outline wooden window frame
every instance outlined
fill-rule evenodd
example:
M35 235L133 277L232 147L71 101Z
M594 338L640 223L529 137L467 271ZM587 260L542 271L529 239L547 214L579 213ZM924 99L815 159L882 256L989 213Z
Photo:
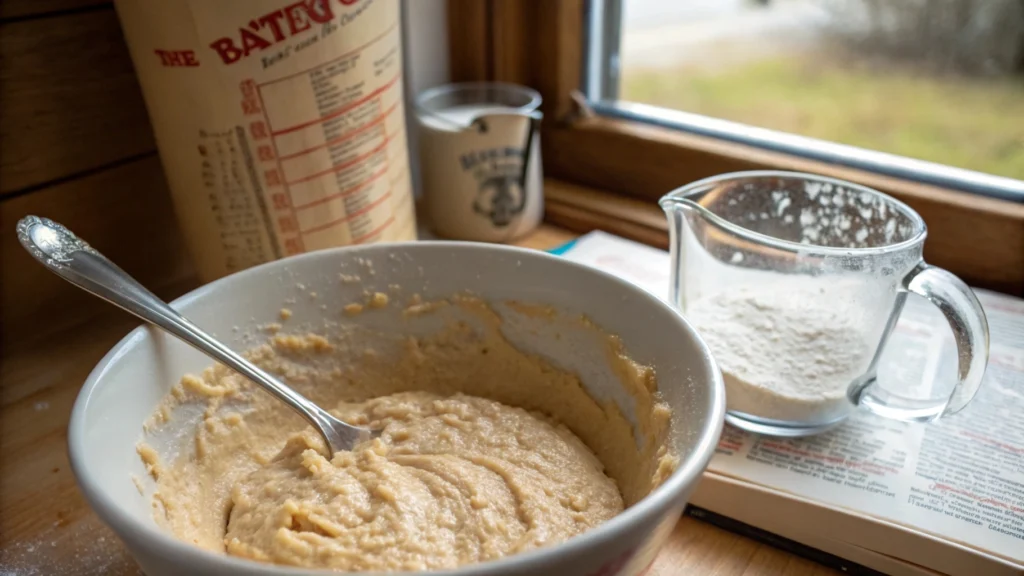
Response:
M930 229L924 256L929 262L952 271L973 285L1024 297L1024 204L991 198L792 155L632 121L596 116L588 112L579 91L584 64L585 0L448 0L450 62L453 81L501 81L528 85L538 90L543 98L542 154L546 176L546 220L579 233L600 228L658 246L667 246L667 223L654 201L668 191L703 177L739 170L768 169L793 170L821 174L869 186L898 198L920 213Z

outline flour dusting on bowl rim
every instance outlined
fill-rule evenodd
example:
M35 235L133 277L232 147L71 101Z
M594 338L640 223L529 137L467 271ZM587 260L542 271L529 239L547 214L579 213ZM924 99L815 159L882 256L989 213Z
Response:
M421 572L438 576L495 576L539 570L549 560L564 554L574 554L615 541L633 526L651 522L674 504L697 480L712 458L724 424L725 394L722 376L705 342L677 310L634 284L601 270L536 250L509 246L466 242L436 241L418 241L406 243L378 244L324 249L265 263L222 278L189 292L171 303L174 308L180 308L242 279L263 274L268 270L336 254L354 258L365 252L377 252L388 246L396 250L416 251L418 247L505 253L526 258L547 259L605 280L659 307L688 333L700 350L700 355L711 378L705 426L694 432L700 436L691 453L679 455L680 464L666 481L638 502L604 523L558 544L542 547L491 561L471 564L452 569ZM151 327L139 326L114 345L89 374L73 406L68 429L68 448L70 464L79 487L97 515L117 532L135 532L139 547L181 558L197 568L220 571L225 574L252 574L258 576L310 575L339 574L332 570L299 568L251 561L203 549L183 541L155 525L142 522L124 510L90 477L89 463L83 460L86 412L100 382L115 363L143 342Z

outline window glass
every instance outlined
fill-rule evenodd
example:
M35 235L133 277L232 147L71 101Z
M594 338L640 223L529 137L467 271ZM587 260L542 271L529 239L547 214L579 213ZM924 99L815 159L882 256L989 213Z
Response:
M610 1L620 13L618 55L613 61L619 99L658 106L1024 180L1024 0L622 0L621 6Z

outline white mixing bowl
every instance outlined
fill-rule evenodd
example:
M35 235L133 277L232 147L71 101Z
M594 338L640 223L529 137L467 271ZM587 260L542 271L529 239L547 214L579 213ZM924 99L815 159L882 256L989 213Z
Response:
M712 455L722 427L725 399L721 376L704 342L676 311L634 285L597 270L537 251L470 243L424 242L326 250L270 263L216 281L177 300L173 305L196 323L240 350L253 345L242 337L257 325L276 321L283 305L295 313L288 326L321 324L326 314L337 320L342 305L362 299L364 289L386 291L395 284L407 294L418 291L425 301L467 291L494 303L510 299L553 306L560 311L588 316L597 326L620 336L630 357L655 369L660 391L674 412L671 443L680 457L680 466L663 485L610 521L567 542L490 562L432 574L468 576L511 575L607 576L640 574L647 568L678 519L682 509ZM144 421L183 374L202 370L211 360L158 330L140 326L117 344L92 371L73 408L69 430L70 460L79 485L94 511L118 534L147 576L307 575L325 573L259 563L209 552L181 541L155 525L150 500L136 489L131 476L150 481L136 452ZM508 340L580 375L591 396L614 399L629 418L633 413L631 402L601 358L604 353L595 339L556 338L516 322L506 322L502 328ZM372 322L375 329L400 326L401 315L397 305L351 318L350 322ZM361 282L344 282L338 274L345 271L361 276Z

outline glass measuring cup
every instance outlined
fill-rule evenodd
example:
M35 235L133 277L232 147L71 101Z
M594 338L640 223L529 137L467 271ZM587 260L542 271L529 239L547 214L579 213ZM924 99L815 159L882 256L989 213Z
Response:
M988 323L979 302L968 286L950 272L925 264L921 256L927 232L923 219L907 205L875 190L838 180L802 173L759 171L727 174L698 181L669 193L659 201L670 221L672 276L670 297L707 341L722 370L727 387L727 422L748 431L781 436L800 436L818 433L842 422L857 405L887 418L925 423L963 409L977 393L987 364L989 345ZM958 352L957 382L952 390L909 390L876 378L878 361L909 294L923 296L938 307L951 326Z

